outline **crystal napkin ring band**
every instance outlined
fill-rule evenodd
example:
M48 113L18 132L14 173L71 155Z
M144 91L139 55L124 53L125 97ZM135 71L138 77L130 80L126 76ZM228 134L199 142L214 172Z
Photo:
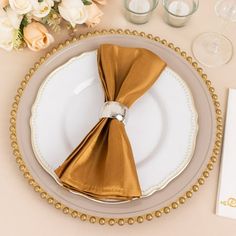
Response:
M125 123L125 121L127 118L128 111L128 107L118 102L112 101L107 101L109 102L105 102L102 108L100 118L111 118L116 119L121 122Z

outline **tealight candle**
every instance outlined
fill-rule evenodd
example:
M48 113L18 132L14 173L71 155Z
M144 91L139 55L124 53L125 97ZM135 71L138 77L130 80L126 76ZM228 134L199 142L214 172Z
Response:
M131 22L137 24L143 24L149 21L151 17L152 12L156 7L158 3L158 0L125 0L126 14L127 19Z
M163 0L163 3L165 11L164 18L165 16L165 21L170 25L176 27L181 27L185 25L188 21L193 13L197 10L198 6L198 0Z

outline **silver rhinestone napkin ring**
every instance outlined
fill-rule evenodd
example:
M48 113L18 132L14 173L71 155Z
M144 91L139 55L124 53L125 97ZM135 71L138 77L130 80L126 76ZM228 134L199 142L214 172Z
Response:
M102 108L100 118L111 118L116 119L121 122L125 123L125 121L127 118L128 111L128 107L118 102L112 101L107 101L109 102L105 102Z

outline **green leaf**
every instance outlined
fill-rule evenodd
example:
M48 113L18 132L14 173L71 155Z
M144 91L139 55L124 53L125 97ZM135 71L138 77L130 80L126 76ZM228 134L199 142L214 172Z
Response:
M82 0L84 5L91 5L93 3L87 0Z
M21 22L20 27L21 32L23 32L24 27L26 27L29 23L26 15L25 14Z

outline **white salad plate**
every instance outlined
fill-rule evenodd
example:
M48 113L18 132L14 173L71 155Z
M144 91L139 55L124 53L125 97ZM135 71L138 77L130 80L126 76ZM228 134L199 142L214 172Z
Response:
M194 153L196 139L198 131L198 118L191 92L185 82L178 74L168 67L166 68L149 91L136 101L136 103L130 107L127 121L125 126L132 148L134 156L139 180L142 192L142 197L150 196L153 193L164 188L167 184L181 173L189 163ZM100 82L97 65L97 51L95 50L80 55L71 59L66 63L56 69L48 75L41 85L32 108L32 113L30 121L31 129L31 138L33 150L38 161L47 172L59 183L58 179L54 172L57 167L61 165L73 150L82 140L99 120L101 108L104 102L104 95L102 86Z

